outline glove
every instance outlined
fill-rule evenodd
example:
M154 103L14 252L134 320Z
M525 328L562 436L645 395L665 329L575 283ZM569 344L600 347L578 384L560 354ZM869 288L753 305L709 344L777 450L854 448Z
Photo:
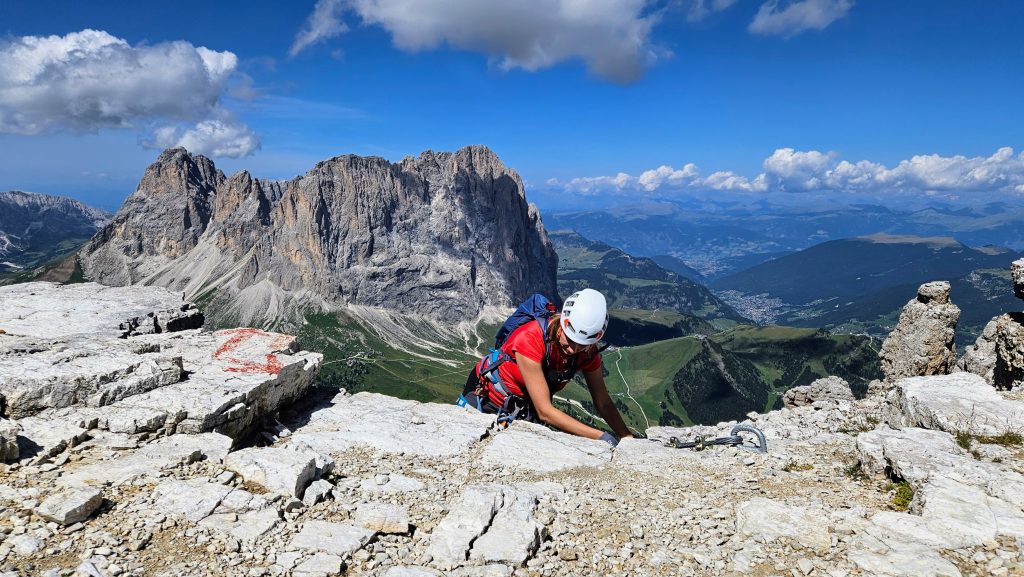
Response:
M616 447L618 443L618 439L614 436L607 432L603 432L599 439L599 440L604 441L611 445L612 447Z

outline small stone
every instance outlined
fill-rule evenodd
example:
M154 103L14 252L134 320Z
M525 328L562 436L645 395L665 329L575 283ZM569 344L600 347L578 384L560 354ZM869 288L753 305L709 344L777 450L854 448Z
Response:
M66 526L86 520L97 510L102 503L102 495L99 489L88 487L66 487L49 496L35 511L40 517Z
M801 572L805 575L809 575L814 569L814 563L809 559L805 558L801 558L797 560L797 566Z
M356 512L355 519L356 523L371 530L387 534L403 534L408 533L410 524L408 511L404 506L382 503L367 503L359 507Z
M306 489L302 501L306 506L311 507L330 498L334 487L330 482L322 479L312 482Z

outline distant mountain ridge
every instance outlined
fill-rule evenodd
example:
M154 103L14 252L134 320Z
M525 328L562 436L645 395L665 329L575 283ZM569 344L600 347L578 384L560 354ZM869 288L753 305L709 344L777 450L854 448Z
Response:
M110 219L111 214L89 207L78 201L67 197L17 191L0 192L0 275L32 268L72 251L85 242Z
M545 214L545 223L553 229L573 229L586 237L602 241L638 256L672 255L711 280L735 273L769 259L829 241L882 233L894 235L951 236L970 246L998 245L1018 250L1024 249L1024 207L1019 203L994 203L970 208L941 206L937 200L935 206L913 209L896 209L874 204L829 202L821 199L795 200L793 195L777 196L770 200L762 198L755 202L705 198L653 201L600 210L551 212Z
M883 336L890 331L902 306L921 283L947 279L952 285L951 299L964 310L957 332L957 343L972 342L986 322L1001 311L1020 308L1013 297L1009 266L1019 255L1014 251L1000 247L970 248L952 237L918 237L879 235L826 242L761 264L715 281L712 285L718 295L741 311L764 323L809 327L823 327L833 331L861 333Z
M748 321L702 285L676 273L663 268L650 258L634 257L619 249L598 241L591 241L572 231L554 231L549 236L559 254L559 289L564 295L587 286L602 291L613 309L642 309L650 311L666 310L707 320L722 319L735 322Z
M265 323L296 319L300 311L352 306L378 307L407 315L423 315L452 323L474 319L489 307L510 307L534 291L554 294L557 257L548 240L536 207L527 203L521 178L485 146L470 146L453 153L427 151L394 164L379 157L339 156L321 162L303 176L284 182L259 181L244 170L228 178L208 159L179 148L163 151L114 218L79 254L86 276L105 284L151 283L186 292L186 297L199 299L218 318L238 323Z
M932 280L960 277L976 269L1007 268L1014 257L975 250L950 237L920 237L879 234L870 236L825 242L804 250L772 260L714 281L711 286L717 290L734 290L749 294L767 293L789 304L804 304L821 299L862 295L893 286L926 282Z

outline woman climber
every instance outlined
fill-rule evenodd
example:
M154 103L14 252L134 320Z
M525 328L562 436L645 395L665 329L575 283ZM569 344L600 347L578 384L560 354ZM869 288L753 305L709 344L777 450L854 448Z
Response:
M471 372L457 404L497 415L499 425L506 426L516 419L542 422L565 432L584 437L603 440L614 446L622 438L632 436L608 393L602 373L602 360L598 344L607 329L608 317L605 297L594 289L583 289L566 298L560 314L543 295L535 295L522 304L499 331L495 348L477 364ZM614 435L586 425L555 407L552 402L553 395L565 387L578 370L582 372L597 412L614 431Z

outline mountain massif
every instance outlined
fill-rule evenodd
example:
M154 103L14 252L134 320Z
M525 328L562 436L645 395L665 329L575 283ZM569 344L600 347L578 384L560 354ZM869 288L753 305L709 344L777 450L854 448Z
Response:
M257 179L244 171L227 178L209 159L178 148L165 151L146 171L138 187L107 226L79 253L83 269L88 278L109 285L148 284L179 290L207 305L216 322L265 323L297 319L299 311L362 305L456 321L474 319L490 307L511 307L534 291L555 294L556 255L546 235L536 207L527 203L521 178L486 147L472 145L453 153L428 151L393 164L379 157L338 156L319 163L302 177L278 182Z
M102 211L88 207L78 201L65 197L15 191L0 192L0 277L38 266L62 255L73 251L86 241L109 220L110 215Z

